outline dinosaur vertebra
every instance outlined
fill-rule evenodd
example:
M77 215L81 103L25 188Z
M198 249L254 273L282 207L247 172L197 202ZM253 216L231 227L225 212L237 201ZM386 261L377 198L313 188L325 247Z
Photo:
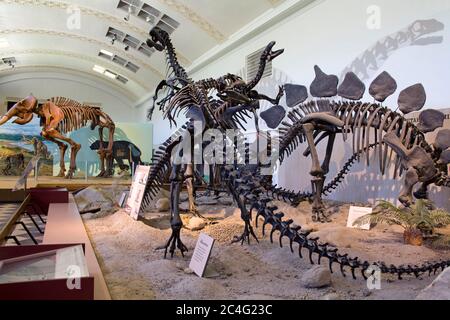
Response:
M420 266L414 265L400 266L388 265L384 262L369 263L368 261L363 261L357 257L351 257L347 254L339 254L338 249L327 243L323 243L319 242L319 238L313 238L309 237L311 231L302 231L302 226L294 225L293 220L284 220L284 212L278 212L278 208L270 204L273 199L267 195L271 192L263 187L264 183L262 183L263 177L253 170L241 169L238 173L238 170L232 166L228 166L222 171L223 179L227 179L238 195L245 199L246 207L249 212L256 211L255 223L258 227L258 219L263 218L264 222L262 227L263 235L265 235L265 226L271 225L270 238L272 243L275 232L279 233L278 242L283 247L283 239L287 238L292 253L294 253L294 243L298 243L298 253L300 258L303 258L303 254L306 252L311 263L315 265L314 257L317 257L317 263L322 264L325 259L331 272L333 272L333 264L337 264L343 276L346 276L345 270L349 268L353 278L356 279L356 271L360 271L365 280L370 274L365 273L370 267L377 267L383 273L397 275L400 280L403 275L413 275L417 277L428 272L429 275L433 274L450 266L450 260L437 262L430 262L424 263Z

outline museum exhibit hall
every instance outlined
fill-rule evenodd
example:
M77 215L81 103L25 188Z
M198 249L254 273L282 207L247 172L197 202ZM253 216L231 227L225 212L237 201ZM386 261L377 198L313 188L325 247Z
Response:
M0 301L61 300L116 300L165 301L164 310L172 315L200 317L248 315L271 316L307 301L450 300L450 0L0 0ZM283 307L277 301L289 302ZM149 304L158 309L164 305Z

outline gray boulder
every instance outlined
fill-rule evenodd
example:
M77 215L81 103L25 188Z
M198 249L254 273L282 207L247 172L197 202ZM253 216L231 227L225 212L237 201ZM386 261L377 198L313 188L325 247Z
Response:
M160 198L156 203L156 208L158 211L159 212L164 212L169 211L170 207L170 203L168 198Z
M430 285L420 292L416 299L417 300L450 300L450 268L445 269Z
M321 265L315 265L310 269L306 272L305 272L301 278L301 284L306 288L321 288L326 287L331 285L331 273L329 269Z

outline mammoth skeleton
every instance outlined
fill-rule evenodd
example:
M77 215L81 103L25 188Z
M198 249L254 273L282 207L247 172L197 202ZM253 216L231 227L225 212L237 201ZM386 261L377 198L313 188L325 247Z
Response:
M4 124L11 119L15 118L13 123L23 125L30 123L35 114L40 118L42 129L41 134L43 138L58 145L60 153L60 170L58 177L65 177L69 179L73 178L76 168L76 155L82 146L63 134L79 129L85 126L89 123L92 130L98 126L99 130L100 141L103 141L103 128L109 128L109 146L105 149L101 147L98 151L101 164L101 171L98 177L109 177L112 173L112 169L110 166L115 124L109 116L98 107L84 105L70 99L59 97L50 99L41 105L39 105L37 99L32 95L16 103L0 120L0 125ZM66 171L64 158L67 147L66 143L71 146L70 166L66 175Z

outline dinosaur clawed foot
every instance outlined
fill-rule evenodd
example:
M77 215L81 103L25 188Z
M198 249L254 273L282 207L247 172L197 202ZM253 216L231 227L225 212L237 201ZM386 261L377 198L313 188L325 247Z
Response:
M405 207L409 207L414 204L414 202L411 196L401 196L400 195L399 200Z
M195 205L193 206L192 206L187 210L188 214L193 215L191 216L197 217L202 219L207 220L206 218L199 213L199 211Z
M75 169L71 169L73 168L69 169L68 173L66 174L65 179L73 179L75 171L77 170Z
M315 222L326 223L331 222L330 216L326 214L326 211L324 207L322 206L318 206L320 207L313 207L312 218L313 222Z
M172 259L173 257L176 249L178 248L180 251L183 257L184 257L184 253L188 251L187 247L182 243L180 236L181 227L172 229L172 234L168 241L164 247L165 250L164 255L164 259L166 259L168 250L169 252Z
M107 178L113 176L113 174L111 170L102 170L97 176L97 177L102 178Z
M245 221L245 225L243 234L240 236L235 236L232 242L232 243L236 243L241 242L241 245L243 245L246 240L250 245L250 238L252 237L257 241L255 242L259 243L259 241L250 223L250 221Z
M106 173L106 172L107 171L104 170L100 171L100 173L96 176L99 177L104 177Z

